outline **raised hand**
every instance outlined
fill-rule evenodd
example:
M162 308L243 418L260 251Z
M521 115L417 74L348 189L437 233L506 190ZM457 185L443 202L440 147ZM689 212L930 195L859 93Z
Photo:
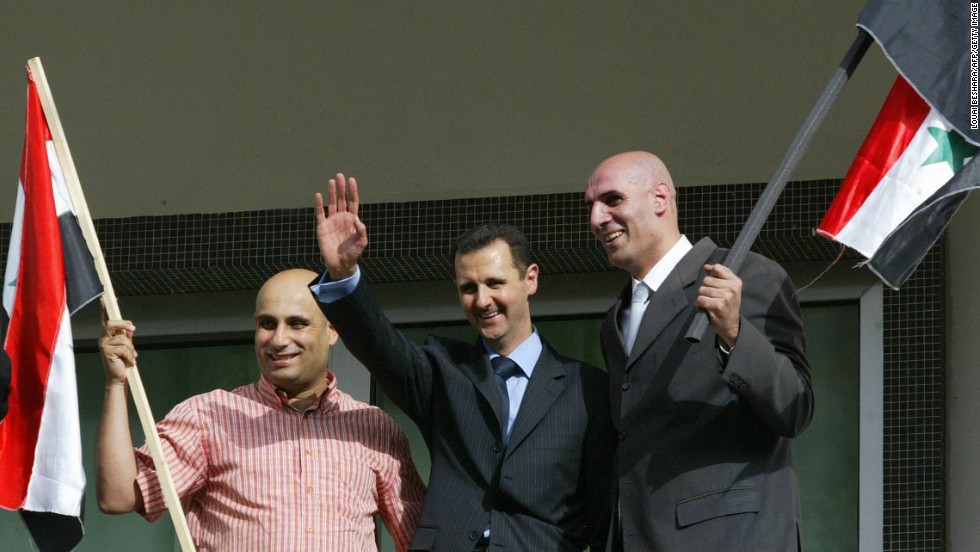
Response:
M355 178L347 179L339 172L334 179L329 180L328 187L329 204L325 212L322 194L316 192L314 205L317 236L320 252L329 273L330 280L339 280L354 275L357 263L368 243L366 227L358 216L359 200Z

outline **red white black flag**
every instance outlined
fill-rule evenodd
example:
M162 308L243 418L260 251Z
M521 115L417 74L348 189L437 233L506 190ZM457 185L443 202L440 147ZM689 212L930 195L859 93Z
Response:
M103 293L93 261L80 230L33 77L29 72L25 141L12 231L3 283L3 311L0 315L1 366L9 371L6 414L0 421L0 507L20 511L39 551L73 550L83 534L81 518L85 478L82 464L77 392L70 315Z
M947 0L871 0L862 11L858 24L875 38L900 74L817 232L854 249L869 259L867 264L887 285L897 289L905 282L948 225L951 218L973 188L980 186L980 166L972 161L980 143L980 132L969 120L969 13L965 5Z

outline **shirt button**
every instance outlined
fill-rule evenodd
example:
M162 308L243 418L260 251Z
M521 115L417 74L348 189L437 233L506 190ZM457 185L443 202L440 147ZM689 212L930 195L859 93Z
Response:
M475 531L471 531L468 536L469 540L474 541L478 540L479 534Z
M492 447L493 452L498 453L502 451L503 447L501 443L497 442Z
M308 493L312 493L313 492L313 488L312 486L308 486L306 489L307 494Z
M622 385L622 389L623 391L627 391L630 387L631 386L631 382L629 381L624 381Z
M311 526L309 526L306 528L307 532L312 533L313 531L313 527Z

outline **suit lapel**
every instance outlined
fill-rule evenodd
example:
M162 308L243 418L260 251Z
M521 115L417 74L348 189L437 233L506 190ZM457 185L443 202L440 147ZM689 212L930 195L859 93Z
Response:
M547 344L543 344L544 348L534 370L523 397L516 419L512 428L506 455L510 455L538 424L564 390L566 386L566 366L556 359Z
M627 371L641 354L650 347L667 326L681 313L689 308L693 308L693 299L696 295L696 289L692 295L688 290L699 281L703 266L717 246L708 238L703 238L684 256L653 296L643 316L633 348L626 363Z
M627 360L619 321L621 308L629 298L631 291L631 282L627 281L615 303L611 307L607 313L600 330L600 338L607 365L616 364L620 366L624 365Z
M493 374L493 370L487 356L484 352L482 342L478 339L473 349L473 353L469 357L466 362L460 365L460 369L471 381L479 393L487 403L496 418L493 422L487 424L497 428L497 437L502 440L501 426L504 415L502 411L500 390Z

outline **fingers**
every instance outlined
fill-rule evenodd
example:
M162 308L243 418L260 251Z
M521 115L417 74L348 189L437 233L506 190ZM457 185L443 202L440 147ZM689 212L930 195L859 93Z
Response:
M99 339L99 344L108 369L113 361L120 360L126 366L134 366L138 355L131 339L136 327L128 320L106 320L105 325L105 334Z
M715 298L723 298L732 294L740 295L742 283L740 278L730 269L723 265L719 264L709 265L704 266L706 275L699 290L699 295Z
M712 326L717 334L729 345L733 345L739 330L742 281L733 271L721 264L704 265L706 275L699 290L696 305L707 312Z
M321 223L326 219L326 215L324 211L324 206L323 197L321 193L317 192L314 198L314 209L315 217L317 224Z
M348 211L355 215L358 215L359 203L359 198L356 179L351 177L349 181L348 192Z
M345 177L342 173L338 173L332 182L335 182L336 194L330 198L332 206L335 200L336 202L336 212L347 212L347 205L348 201L347 196L347 185Z
M328 216L334 215L337 211L338 194L337 189L337 181L334 179L330 179L328 183Z
M706 264L704 267L706 271L709 275L724 279L738 279L737 275L728 267L722 264Z
M135 331L135 326L131 321L125 320L105 320L103 324L106 337L112 337L118 335L124 335L130 339Z
M348 212L356 216L359 208L359 199L356 179L352 177L348 180L343 173L337 173L336 177L328 181L328 197L329 203L327 216L331 216L337 213Z

